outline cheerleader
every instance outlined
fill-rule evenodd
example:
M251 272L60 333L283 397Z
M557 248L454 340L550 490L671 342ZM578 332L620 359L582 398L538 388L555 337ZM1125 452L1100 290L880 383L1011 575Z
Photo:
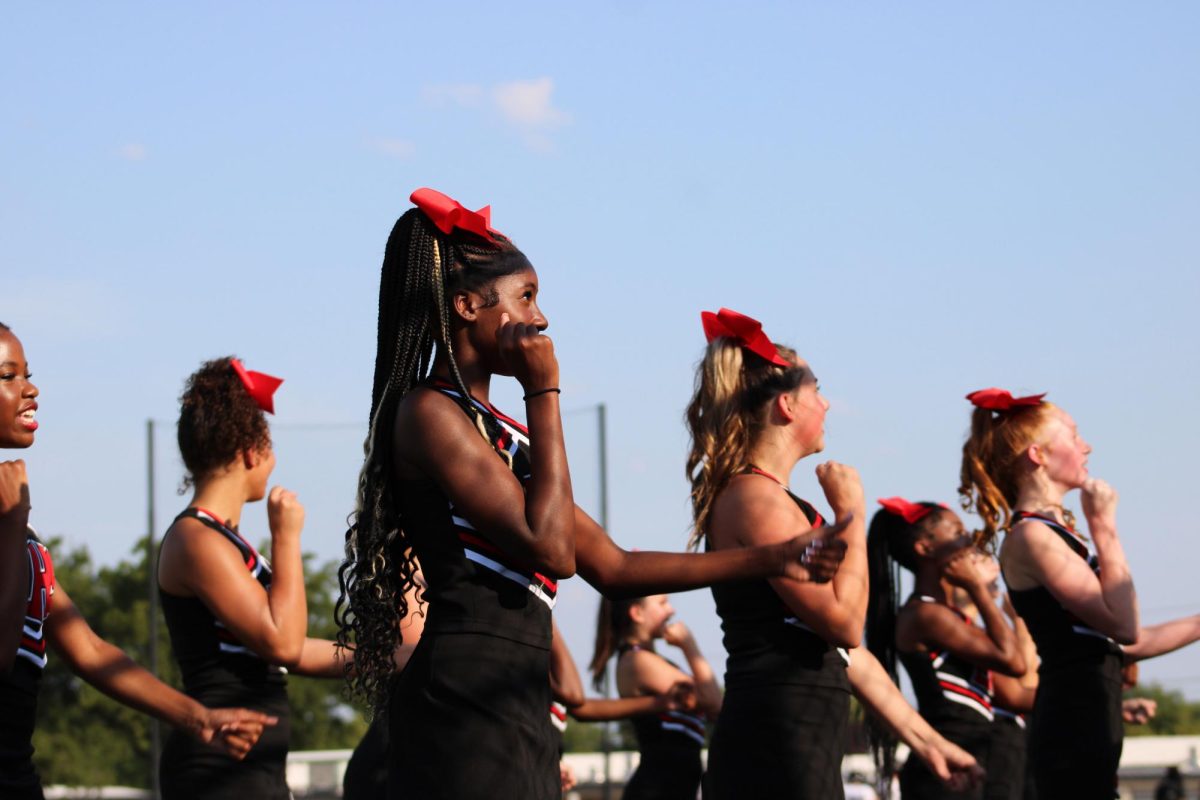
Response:
M559 412L559 367L538 301L538 276L524 254L491 226L489 208L473 212L434 190L420 189L411 196L416 206L397 221L385 251L380 287L378 340L366 454L342 575L344 591L339 603L340 638L355 647L354 687L377 707L390 705L391 793L430 798L558 798L560 787L555 738L545 721L551 698L547 675L556 584L576 572L607 595L634 596L696 588L725 579L787 575L796 581L827 580L841 559L843 546L835 537L821 549L808 546L841 530L836 525L753 550L710 555L626 552L574 504ZM409 613L404 593L411 582L417 558L428 583L426 629L405 671L391 684L399 621ZM489 400L492 375L514 376L523 388L528 428L494 407Z
M868 595L863 492L855 469L828 461L815 470L833 512L850 522L843 536L848 546L842 566L830 582L802 584L786 577L725 583L712 587L727 649L726 693L710 746L707 781L713 797L842 798L841 770L851 689L907 737L922 739L914 750L936 761L949 751L954 771L975 772L974 760L930 735L870 653L850 654L860 641ZM828 405L808 364L792 350L772 343L757 321L727 309L701 315L709 346L698 370L695 393L687 414L692 446L688 462L695 525L693 542L715 552L734 552L778 541L782 532L824 525L820 512L790 491L785 481L799 460L824 449L823 422Z
M38 693L50 645L76 675L118 701L171 724L228 768L249 752L266 726L276 723L274 716L243 709L211 709L167 686L130 659L123 651L96 635L55 578L52 556L28 526L30 495L23 460L0 462L0 608L4 609L0 621L0 750L0 795L7 800L42 800L43 792L33 761L32 739L36 720ZM34 386L21 343L9 327L0 323L0 447L14 449L30 448L35 439L38 389Z
M194 496L162 537L157 578L165 621L187 694L205 703L235 703L269 713L280 721L236 767L220 762L208 751L176 733L168 737L161 756L160 777L163 800L258 798L288 800L285 770L289 733L285 671L308 676L342 677L345 666L332 642L306 638L308 619L300 543L304 510L293 493L275 486L267 497L272 559L265 559L238 529L244 504L264 499L275 460L264 412L273 412L273 393L281 380L246 368L236 359L227 357L206 362L188 378L181 400L177 442Z
M921 713L942 735L968 750L989 773L988 758L994 728L992 670L1017 677L1026 669L1016 634L990 596L991 577L982 567L960 518L953 511L934 503L913 503L894 497L878 501L884 507L873 517L868 537L871 588L866 630L868 645L895 680L897 656L910 676ZM968 792L952 792L916 759L910 759L899 773L902 797L917 799L982 798L983 786ZM982 629L954 605L954 590L964 590L985 622ZM898 607L900 565L914 574L914 594ZM878 760L885 774L891 774L892 746L883 741L874 743Z
M960 493L966 507L981 516L981 543L988 545L1006 530L999 557L1012 604L1027 624L1040 656L1039 681L1027 751L1039 797L1112 798L1116 790L1117 772L1123 742L1121 672L1123 663L1173 651L1200 638L1200 615L1141 628L1133 581L1116 528L1117 493L1105 483L1088 475L1087 460L1092 448L1080 435L1071 416L1039 395L1017 397L994 387L967 395L974 406L971 430L963 449ZM1074 517L1062 507L1066 494L1079 489L1090 539L1075 529Z
M665 696L682 683L695 693L695 710L664 711L632 718L640 756L639 765L624 789L623 797L633 800L694 800L700 787L702 773L701 750L705 742L706 720L715 718L720 711L722 695L712 669L684 623L671 620L674 611L666 594L623 601L602 600L598 616L595 648L590 665L594 686L599 690L604 687L609 659L617 655L616 686L621 697ZM655 651L654 643L658 638L682 650L691 674Z

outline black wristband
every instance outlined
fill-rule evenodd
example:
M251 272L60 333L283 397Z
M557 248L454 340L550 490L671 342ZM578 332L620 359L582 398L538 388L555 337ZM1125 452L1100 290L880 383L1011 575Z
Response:
M535 397L546 394L551 393L561 394L561 389L557 387L552 387L528 393L522 398L525 402Z

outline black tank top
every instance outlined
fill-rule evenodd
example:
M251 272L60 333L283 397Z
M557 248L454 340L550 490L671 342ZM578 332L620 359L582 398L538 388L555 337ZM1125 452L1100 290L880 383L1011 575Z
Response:
M930 650L923 652L900 652L899 656L912 682L921 715L937 728L940 723L956 721L987 726L994 720L992 675L990 671L976 666L944 650ZM938 603L933 597L917 596L919 602ZM952 608L968 626L973 623L960 611Z
M180 667L184 688L194 697L211 688L238 685L249 687L280 687L286 685L285 670L264 660L234 637L199 598L175 596L159 587L159 593L173 651ZM234 529L227 526L215 515L202 509L188 508L179 514L175 521L186 518L195 519L234 545L241 555L247 569L263 588L269 591L271 584L271 568L269 562Z
M37 711L37 700L42 676L47 663L44 624L50 612L55 584L53 564L49 552L29 529L26 545L30 579L25 593L26 609L22 634L13 665L7 674L0 673L0 797L41 797L40 781L32 761L33 751L32 741Z
M479 633L549 649L551 632L551 613L556 601L557 581L517 563L460 514L434 481L424 478L397 482L402 517L400 522L420 562L427 586L423 596L429 604L425 633ZM479 412L489 442L524 486L530 476L528 428L488 404L463 397L456 387L437 379L426 386L453 399L474 422L476 418L473 408Z
M1025 621L1037 648L1041 662L1039 670L1042 674L1083 662L1093 662L1121 652L1119 646L1109 637L1089 627L1061 605L1043 585L1024 590L1010 590L1009 594L1015 609ZM1095 574L1099 575L1100 569L1097 557L1078 534L1051 518L1024 511L1016 511L1013 516L1013 524L1028 519L1036 520L1045 524L1061 538L1080 558L1084 559Z
M850 659L845 650L833 646L823 640L789 609L765 579L730 582L714 585L712 592L722 624L727 655L725 683L728 689L768 685L808 685L850 690L846 669ZM813 506L795 495L783 484L768 473L751 466L743 473L761 475L776 482L800 509L813 527L823 526L826 522Z
M649 750L664 747L677 748L681 746L695 749L698 753L705 741L705 717L700 714L678 711L663 711L655 713L639 715L631 718L640 751L644 754ZM673 667L679 668L668 659L641 646L627 643L618 647L618 659L627 653L639 651L649 652L661 658Z

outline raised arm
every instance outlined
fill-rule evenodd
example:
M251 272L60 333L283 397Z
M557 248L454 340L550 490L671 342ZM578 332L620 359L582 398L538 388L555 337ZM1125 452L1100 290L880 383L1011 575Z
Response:
M1089 626L1124 645L1134 644L1139 630L1137 601L1133 581L1118 537L1115 523L1116 493L1102 481L1090 479L1083 489L1082 500L1100 567L1099 577L1046 523L1028 518L1017 524L1006 539L1003 552L1006 576L1012 589L1025 589L1027 584L1042 585L1068 610Z
M401 460L399 471L402 476L431 478L454 504L456 511L499 548L531 567L559 579L575 574L575 511L564 444L557 392L540 392L558 385L558 369L549 337L539 335L535 326L509 322L506 315L498 335L501 349L527 393L526 409L530 432L531 460L536 466L524 487L455 401L440 392L426 389L415 390L399 405L394 444Z
M30 560L27 545L30 499L25 467L23 460L0 462L0 674L7 673L12 667L21 638L28 601L28 591L30 584Z
M99 637L90 627L61 586L56 583L52 608L45 627L48 642L74 673L107 695L126 705L182 729L199 740L221 747L230 756L240 761L257 741L265 725L274 725L278 719L261 713L244 709L210 709L161 682L117 647Z

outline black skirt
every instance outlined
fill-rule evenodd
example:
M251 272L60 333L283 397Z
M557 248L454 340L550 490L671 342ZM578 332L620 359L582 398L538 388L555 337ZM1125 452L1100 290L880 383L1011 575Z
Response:
M1056 670L1041 676L1029 735L1027 756L1039 798L1071 798L1075 800L1111 800L1116 797L1118 769L1123 742L1123 722L1121 714L1120 657L1115 655L1104 658L1104 665Z
M703 770L699 747L681 743L677 745L661 743L642 751L638 767L627 783L621 796L623 800L695 800L699 789Z
M850 693L836 688L802 685L773 685L731 689L725 696L710 746L705 783L705 800L739 800L762 797L783 800L843 800L844 794L840 765L845 752Z
M561 800L558 766L558 736L550 721L549 650L486 634L464 633L432 633L427 630L392 691L389 707L389 797L411 800Z
M984 794L985 800L1033 800L1027 791L1026 767L1027 763L1026 754L1027 730L1012 719L997 718L994 724L992 742Z
M217 748L203 743L176 729L172 730L165 741L160 762L160 787L162 800L247 800L251 798L266 800L287 800L291 797L286 778L286 762L290 735L288 701L285 684L276 684L249 691L240 686L220 687L198 694L196 699L210 707L242 707L279 717L278 725L265 727L261 737L243 761L236 761Z

